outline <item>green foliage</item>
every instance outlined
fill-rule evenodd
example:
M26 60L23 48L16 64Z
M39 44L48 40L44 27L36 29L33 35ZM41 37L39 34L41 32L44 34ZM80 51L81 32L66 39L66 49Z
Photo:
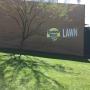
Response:
M62 18L68 16L68 11L69 13L68 8L69 8L68 5L64 4L59 4L61 5L50 3L40 3L39 6L39 8L41 8L48 13L51 13L52 16L50 17L55 18L55 17Z
M60 60L47 58L35 57L26 55L22 55L20 59L19 55L15 55L5 54L1 53L0 56L0 90L34 90L89 90L90 86L90 63L86 63L80 62Z
M47 74L48 69L55 70L59 71L57 70L59 69L60 71L61 66L57 66L57 67L53 65L51 65L40 60L36 58L32 58L27 56L24 56L25 59L24 60L22 56L20 59L18 55L15 56L6 56L11 58L6 60L5 60L1 63L0 64L0 72L1 72L0 76L2 77L1 80L5 82L2 82L1 85L6 87L3 88L5 89L7 88L7 90L29 90L30 87L31 89L32 90L43 90L41 89L46 90L60 90L60 89L64 90L63 84L62 86L57 80L56 80L45 74L46 72ZM63 70L64 72L64 69Z

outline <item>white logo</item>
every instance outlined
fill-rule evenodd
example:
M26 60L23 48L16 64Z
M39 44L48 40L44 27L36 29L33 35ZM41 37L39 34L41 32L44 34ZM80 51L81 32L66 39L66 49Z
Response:
M48 30L47 33L47 38L49 38L53 41L55 41L59 39L60 37L60 31L56 28L52 28Z
M50 28L47 32L47 38L49 38L53 41L55 41L59 39L59 38L63 38L61 39L66 38L76 38L78 36L78 32L77 28L67 28L58 30L57 28Z
M68 29L62 29L62 34L63 38L72 38L73 36L73 38L78 36L78 34L77 29L73 28L68 28L70 29L66 28Z

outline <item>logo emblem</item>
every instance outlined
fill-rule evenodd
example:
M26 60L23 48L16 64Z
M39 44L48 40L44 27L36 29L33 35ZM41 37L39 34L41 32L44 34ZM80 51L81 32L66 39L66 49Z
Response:
M47 38L49 38L53 41L55 41L59 39L60 37L60 31L56 28L50 28L47 32Z

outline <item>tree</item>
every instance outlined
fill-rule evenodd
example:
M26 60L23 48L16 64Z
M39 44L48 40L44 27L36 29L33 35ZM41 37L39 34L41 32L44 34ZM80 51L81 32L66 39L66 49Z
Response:
M41 90L40 87L40 86L44 86L45 88L44 84L50 84L54 87L49 87L49 88L58 90L61 88L62 89L64 89L64 87L59 83L55 80L46 75L42 72L41 73L40 68L43 67L46 71L49 67L49 69L53 69L56 70L62 68L64 72L64 67L60 66L49 65L49 64L42 61L38 59L34 58L28 58L31 60L24 60L22 55L22 59L21 57L23 48L25 40L29 38L33 32L36 32L37 34L37 31L42 25L44 23L51 17L48 16L50 9L48 12L48 8L50 8L54 10L55 11L54 7L55 8L57 8L56 5L51 5L49 6L48 4L42 3L29 2L25 0L0 0L0 9L2 9L5 13L7 15L15 21L19 27L19 28L21 31L21 39L19 49L19 57L18 59L16 54L10 56L10 59L7 60L0 64L0 70L1 70L3 77L2 75L3 80L5 80L7 86L9 83L10 87L10 89L8 90L12 89L13 90L14 88L14 84L10 85L12 82L13 81L15 81L15 78L18 82L17 77L22 70L23 72L23 69L27 69L28 67L29 71L27 71L32 73L28 73L28 77L25 73L25 77L19 80L21 81L20 84L24 85L26 84L22 82L28 82L28 80L33 79L29 76L31 75L35 77L34 78L36 82L34 85L35 85L35 89L32 90ZM64 16L65 16L66 10L60 15L59 13L61 12L59 10L57 14L59 17ZM10 75L5 78L5 71L8 75L10 72ZM56 18L56 16L54 12L52 14L53 18ZM47 18L44 18L46 14L45 14L47 11ZM34 22L35 22L34 25L36 27L32 27L33 23ZM6 69L9 67L10 67L10 69ZM13 71L12 69L13 67ZM48 90L50 89L46 89ZM14 73L11 73L12 72Z
M64 5L58 6L56 5L58 4L53 4L41 2L41 3L31 1L30 3L30 1L22 0L1 0L0 3L1 3L0 6L2 10L3 11L4 11L6 15L7 15L14 20L17 24L21 32L21 38L19 48L19 53L21 57L21 53L23 49L25 42L33 33L36 33L41 34L39 33L38 32L39 29L44 23L49 22L47 21L53 18L55 19L56 18L62 18L66 16L68 12L67 8L68 9L67 5L66 8ZM59 6L59 10L58 8Z
M81 0L77 0L77 3L80 4Z
M29 2L25 0L1 0L0 3L1 3L0 6L3 11L5 11L5 15L6 14L12 18L12 19L16 21L17 25L18 25L20 30L21 30L21 40L19 48L20 53L22 51L25 40L29 37L30 37L31 32L37 30L39 28L40 28L41 25L45 22L44 17L44 15L40 15L40 14L42 11L42 9L40 9L40 6L43 7L43 5L33 2ZM38 22L35 24L37 24L35 28L34 29L33 31L32 26L33 22Z
M7 15L15 21L19 27L19 28L21 31L21 39L19 47L19 59L16 54L12 55L11 55L9 59L5 60L1 63L0 64L0 70L1 74L0 74L3 80L3 84L6 86L10 86L8 90L17 90L16 87L14 86L19 85L21 85L26 87L27 88L27 82L29 85L32 84L28 82L32 81L30 82L34 81L31 79L33 78L35 82L33 83L33 87L34 86L32 90L42 90L42 86L43 88L43 90L47 89L48 90L63 90L65 89L64 86L57 82L59 81L55 80L49 76L47 75L47 71L52 69L56 71L64 72L65 73L69 73L65 71L65 67L61 65L52 65L48 63L44 62L41 60L37 58L33 58L29 56L24 56L23 57L22 52L24 45L25 41L34 33L36 33L42 35L37 31L41 26L49 20L47 19L51 19L55 20L57 17L58 19L65 18L67 15L68 17L68 6L67 4L65 8L63 5L59 6L56 5L58 4L43 3L33 2L29 2L25 0L0 0L0 9L2 9L5 13ZM18 80L18 78L22 70L23 73L20 75L22 75ZM39 70L42 69L43 69L43 72ZM20 86L19 89L18 90L21 90ZM31 88L27 89L26 90L31 90L29 89ZM3 87L4 89L2 90L5 90L5 88ZM70 9L73 10L73 9L74 8ZM32 24L34 23L35 25ZM50 85L49 87L47 86ZM22 58L21 56L22 54ZM32 27L33 26L35 27ZM8 56L9 58L9 55Z

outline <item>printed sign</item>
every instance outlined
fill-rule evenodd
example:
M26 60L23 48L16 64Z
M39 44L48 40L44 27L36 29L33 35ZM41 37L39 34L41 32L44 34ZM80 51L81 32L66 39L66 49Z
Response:
M28 29L23 29L28 31L25 32L24 40L25 39L23 43L23 50L29 51L35 51L51 53L63 54L68 55L83 56L84 54L84 27L85 11L85 7L84 5L70 4L55 4L43 3L45 4L35 3L34 1L35 5L33 9L30 10L33 10L32 13L30 12L31 13L29 18L26 19L29 21L30 27L27 27L28 24L27 23L25 24ZM0 11L0 48L4 48L19 49L22 38L23 32L25 31L23 31L21 22L20 21L21 27L20 29L20 27L16 21L9 15L5 14L5 12L1 10ZM18 17L18 21L20 19L17 13L13 12L12 15L14 15ZM31 6L33 4L29 2Z
M52 28L48 30L47 33L47 38L49 38L53 41L55 41L59 39L60 37L60 33L58 29L56 28Z

